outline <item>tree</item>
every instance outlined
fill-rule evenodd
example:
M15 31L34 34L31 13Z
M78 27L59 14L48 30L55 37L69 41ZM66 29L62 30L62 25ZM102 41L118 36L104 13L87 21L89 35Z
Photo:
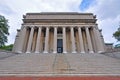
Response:
M7 43L7 37L9 34L8 30L9 28L8 21L4 16L0 15L0 47L4 46L5 44L6 41Z
M119 25L118 30L113 33L113 37L116 39L118 40L116 41L120 41L120 22Z

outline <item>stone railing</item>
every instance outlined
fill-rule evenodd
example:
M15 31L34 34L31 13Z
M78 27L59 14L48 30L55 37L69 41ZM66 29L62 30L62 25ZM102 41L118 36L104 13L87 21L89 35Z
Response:
M111 49L108 49L105 51L109 53L110 52L120 52L120 48L115 48Z

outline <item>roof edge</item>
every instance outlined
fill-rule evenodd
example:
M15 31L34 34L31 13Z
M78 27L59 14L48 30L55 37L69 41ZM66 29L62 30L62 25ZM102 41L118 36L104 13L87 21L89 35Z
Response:
M93 15L93 13L85 13L73 12L41 12L39 13L26 13L26 15Z

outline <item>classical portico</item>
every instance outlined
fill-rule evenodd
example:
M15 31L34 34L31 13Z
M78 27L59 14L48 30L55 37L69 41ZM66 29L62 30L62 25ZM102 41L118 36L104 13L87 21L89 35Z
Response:
M15 42L13 51L15 52L22 53L61 53L99 53L104 52L104 45L100 32L96 23L96 17L91 13L27 13L27 14L23 16L23 23L20 31L19 29L17 34Z

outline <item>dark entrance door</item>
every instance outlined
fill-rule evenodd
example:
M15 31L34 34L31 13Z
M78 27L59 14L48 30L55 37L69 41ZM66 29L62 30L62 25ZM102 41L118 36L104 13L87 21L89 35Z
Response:
M62 53L63 51L63 40L61 39L57 39L57 53Z

